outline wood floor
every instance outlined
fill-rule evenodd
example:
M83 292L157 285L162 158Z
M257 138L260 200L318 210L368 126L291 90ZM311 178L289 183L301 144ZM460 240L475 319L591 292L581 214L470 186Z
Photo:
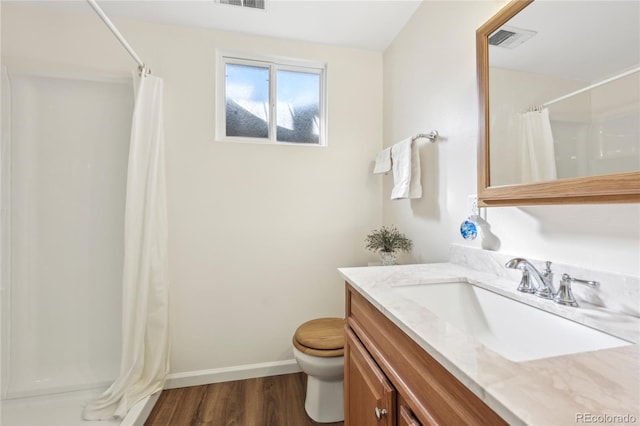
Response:
M318 424L307 416L304 407L304 402L306 381L303 373L292 374L252 379L168 390L163 391L144 426L180 426L184 425L239 426L314 426L318 425L335 426L343 426L343 422Z

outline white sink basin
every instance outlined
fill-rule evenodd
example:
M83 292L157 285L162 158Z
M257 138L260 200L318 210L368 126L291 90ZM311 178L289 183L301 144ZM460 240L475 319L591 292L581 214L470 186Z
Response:
M628 345L632 343L528 305L466 282L449 282L414 285L396 286L395 291L431 311L441 319L467 334L474 336L480 343L507 359L518 362Z

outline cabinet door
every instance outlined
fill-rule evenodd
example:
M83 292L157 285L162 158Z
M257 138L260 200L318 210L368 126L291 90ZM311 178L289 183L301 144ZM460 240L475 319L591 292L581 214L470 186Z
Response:
M345 426L396 426L396 393L394 388L352 331L348 328L345 351Z

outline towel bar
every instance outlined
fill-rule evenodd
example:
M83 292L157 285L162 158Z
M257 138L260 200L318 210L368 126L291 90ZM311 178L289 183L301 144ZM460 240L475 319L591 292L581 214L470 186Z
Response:
M415 135L411 140L412 142L420 138L424 138L428 139L431 143L435 142L439 135L437 131L433 130L427 134L421 133Z

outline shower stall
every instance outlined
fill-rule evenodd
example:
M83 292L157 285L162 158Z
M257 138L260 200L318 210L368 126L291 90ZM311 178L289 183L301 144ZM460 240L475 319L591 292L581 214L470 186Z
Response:
M137 77L126 72L117 76L77 69L57 60L31 61L20 51L15 51L1 71L1 110L0 179L1 219L0 223L1 383L0 425L86 425L102 419L101 424L136 424L143 421L157 399L169 369L167 235L162 98L163 79L153 76L94 0L86 0L139 65Z
M59 425L81 424L81 408L86 401L106 388L117 375L120 361L123 237L123 226L128 152L133 104L133 89L129 78L119 81L89 76L79 77L48 76L2 69L2 103L1 190L2 202L1 245L2 332L1 425Z

